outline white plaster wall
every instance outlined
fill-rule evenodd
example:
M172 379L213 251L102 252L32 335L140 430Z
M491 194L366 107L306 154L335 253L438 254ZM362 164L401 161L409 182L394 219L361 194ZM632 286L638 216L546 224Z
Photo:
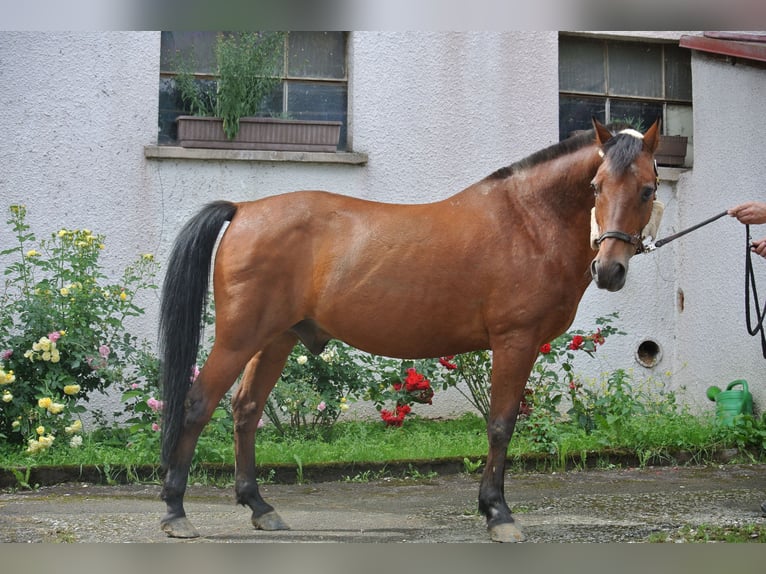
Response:
M677 311L677 333L674 361L678 374L678 384L699 387L695 396L708 409L712 403L705 404L704 389L713 384L723 387L733 380L743 378L747 380L755 402L762 413L766 408L766 367L759 340L748 335L745 328L744 295L745 226L727 217L679 241L676 263L678 287L685 293L684 312ZM695 139L695 164L679 188L679 220L682 228L692 225L739 203L750 200L766 201L766 164L763 151L763 135L766 131L766 70L741 63L735 65L695 52L692 57ZM766 292L766 260L754 257L762 302ZM766 237L766 225L751 227L754 238Z

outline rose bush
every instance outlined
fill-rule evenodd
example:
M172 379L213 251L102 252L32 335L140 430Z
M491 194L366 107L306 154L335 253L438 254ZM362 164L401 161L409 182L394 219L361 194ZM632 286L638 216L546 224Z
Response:
M31 454L53 446L57 436L69 435L69 446L79 446L81 439L72 438L83 430L79 416L86 409L82 404L93 391L103 391L115 382L138 377L132 365L138 340L124 329L124 320L144 313L134 302L135 294L144 289L152 289L156 266L152 255L144 255L125 269L119 282L109 282L99 263L99 257L105 246L104 237L85 229L62 229L39 243L25 220L25 206L13 205L7 222L16 238L16 245L0 252L0 256L7 260L3 290L0 294L0 384L2 395L0 406L0 436L10 442L27 444Z

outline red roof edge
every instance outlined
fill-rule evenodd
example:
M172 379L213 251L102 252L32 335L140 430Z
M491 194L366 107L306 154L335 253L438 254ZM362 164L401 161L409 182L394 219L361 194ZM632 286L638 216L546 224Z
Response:
M723 34L713 33L707 33L702 36L693 36L685 35L680 38L679 45L688 49L762 62L766 62L766 36L761 35L743 34L739 35L730 33Z

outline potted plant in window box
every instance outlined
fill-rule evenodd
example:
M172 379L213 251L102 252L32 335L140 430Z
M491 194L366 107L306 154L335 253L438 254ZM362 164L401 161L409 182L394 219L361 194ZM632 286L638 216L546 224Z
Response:
M205 87L196 81L187 64L182 62L175 80L183 101L189 107L191 114L177 117L179 146L197 148L335 152L338 144L341 122L286 119L262 116L264 102L280 81L278 74L283 55L284 32L261 33L249 32L218 36L215 49L217 68L215 89Z

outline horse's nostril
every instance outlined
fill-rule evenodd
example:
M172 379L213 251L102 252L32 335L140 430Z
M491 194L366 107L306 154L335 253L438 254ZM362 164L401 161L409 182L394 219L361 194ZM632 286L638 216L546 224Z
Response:
M591 262L591 274L593 280L599 288L611 291L618 291L624 286L627 273L627 267L622 263L615 261L605 264L595 259Z

